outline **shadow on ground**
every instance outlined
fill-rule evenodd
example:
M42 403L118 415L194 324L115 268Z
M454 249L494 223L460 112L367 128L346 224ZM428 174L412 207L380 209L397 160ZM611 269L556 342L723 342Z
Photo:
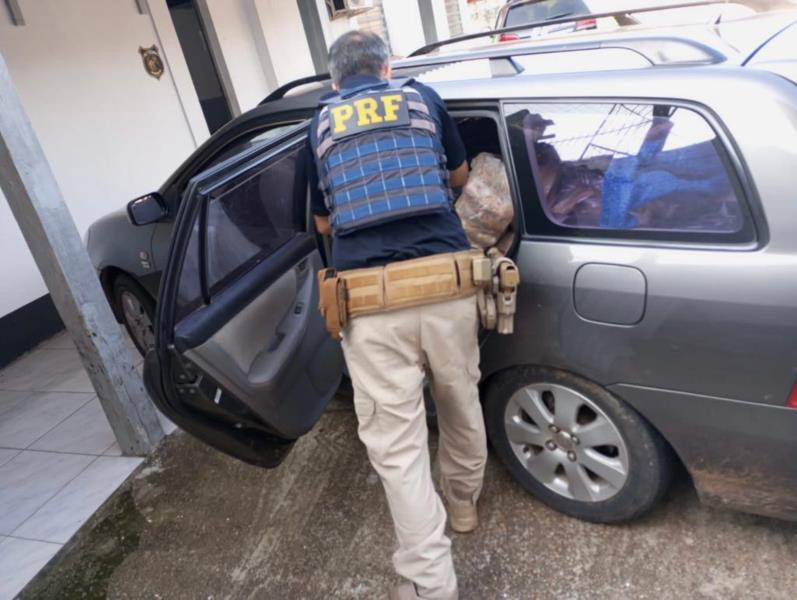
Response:
M270 471L247 466L210 449L182 433L171 436L154 456L123 486L23 592L21 599L225 599L384 599L395 580L389 563L394 539L380 484L356 436L354 415L345 403L336 403L310 435L305 436L280 468ZM648 517L628 526L600 526L574 520L548 509L521 490L495 460L490 461L482 506L483 524L474 535L452 537L463 599L698 598L793 598L797 587L797 524L701 507L687 481L679 481L661 506Z

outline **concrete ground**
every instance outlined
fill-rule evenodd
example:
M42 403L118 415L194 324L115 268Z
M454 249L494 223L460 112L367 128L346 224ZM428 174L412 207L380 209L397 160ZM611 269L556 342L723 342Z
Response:
M23 592L22 599L74 598L151 599L363 599L384 598L395 579L389 563L394 541L390 519L380 485L356 436L355 420L349 404L338 400L315 429L298 443L285 464L271 472L247 466L210 449L181 432L170 437L160 450L122 487ZM646 518L626 526L600 526L577 521L552 511L521 490L498 462L491 458L481 508L483 524L475 534L452 536L463 599L636 598L787 599L797 596L797 524L702 507L685 479L677 483L662 505Z

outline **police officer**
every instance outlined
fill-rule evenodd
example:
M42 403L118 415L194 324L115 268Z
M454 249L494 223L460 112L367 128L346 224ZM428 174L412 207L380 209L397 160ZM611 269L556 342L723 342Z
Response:
M476 503L481 490L487 453L484 425L477 390L479 378L478 319L475 295L464 290L459 297L393 310L354 317L342 329L342 345L354 389L354 404L359 424L358 433L383 484L394 523L399 546L392 559L396 570L406 580L391 591L391 599L457 599L458 593L449 539L445 534L446 510L432 483L423 396L424 380L429 376L438 413L440 482L452 530L470 532L478 525ZM329 68L335 93L325 99L311 126L310 147L313 157L310 189L317 189L311 206L319 233L332 235L332 265L345 275L366 268L420 264L419 289L427 284L423 260L447 259L469 249L469 243L453 207L451 188L465 185L468 175L466 152L456 126L436 92L418 82L391 80L388 50L382 39L371 33L352 31L339 38L329 50Z

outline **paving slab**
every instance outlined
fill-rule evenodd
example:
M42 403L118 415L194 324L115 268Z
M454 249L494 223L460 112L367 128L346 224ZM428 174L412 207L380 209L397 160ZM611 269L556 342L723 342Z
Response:
M99 457L40 508L12 533L13 536L57 543L65 543L135 469L144 459L133 457Z
M10 600L15 597L35 573L55 555L60 549L62 545L37 541L6 537L0 537L0 600Z
M22 451L0 467L0 534L12 534L25 521L89 465L96 457L83 455Z
M339 402L297 446L282 466L270 471L249 466L224 456L179 431L166 442L76 535L21 595L22 600L55 598L284 599L381 599L397 580L389 563L395 540L382 488L357 438L354 414ZM618 526L595 525L568 518L542 505L522 490L494 458L490 459L481 509L482 525L473 535L451 535L463 600L594 599L792 599L797 588L797 524L701 507L686 477L680 480L657 509L636 523Z
M48 451L101 455L117 442L98 399L95 397L32 444L29 449Z
M23 397L11 402L12 406L5 411L0 418L0 447L24 449L57 426L87 403L93 398L93 394L50 392L46 393L30 392Z
M18 454L19 454L20 450L14 449L4 448L0 448L0 466L1 466L12 459Z
M81 392L94 393L94 388L83 366L76 348L52 348L38 347L11 364L0 372L0 390L15 391Z

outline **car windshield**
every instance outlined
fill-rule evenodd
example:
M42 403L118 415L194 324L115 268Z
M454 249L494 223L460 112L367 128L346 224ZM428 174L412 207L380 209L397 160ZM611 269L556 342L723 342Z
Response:
M509 9L506 16L505 26L509 27L574 15L589 15L590 11L586 4L583 0L544 0L540 2L531 2L518 5Z

